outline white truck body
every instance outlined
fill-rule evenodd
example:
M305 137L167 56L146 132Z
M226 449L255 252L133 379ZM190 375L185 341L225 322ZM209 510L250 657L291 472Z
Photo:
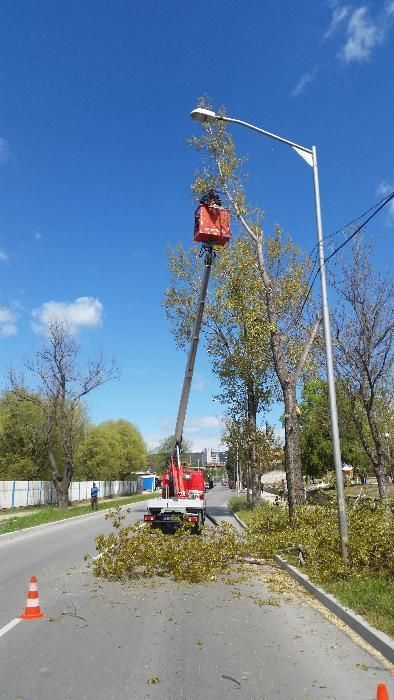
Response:
M175 512L184 513L190 510L195 511L193 510L205 511L206 506L206 502L197 497L187 499L169 498L167 499L163 498L153 499L147 502L147 509L150 513L150 510L164 512Z

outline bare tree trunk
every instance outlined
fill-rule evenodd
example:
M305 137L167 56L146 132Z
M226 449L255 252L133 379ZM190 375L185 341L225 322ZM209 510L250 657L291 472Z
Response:
M378 456L378 462L374 464L374 472L377 479L377 483L379 492L380 499L386 504L388 503L387 486L387 478L386 471L384 467L384 459L381 463Z
M362 445L372 465L377 481L379 496L386 506L388 505L386 461L388 456L383 449L378 429L374 420L368 400L363 397L363 402L373 443L375 450L372 449L364 433L363 424L358 417L354 405L354 400L349 400L352 407L352 417Z
M71 460L65 460L64 468L62 476L59 473L55 457L52 448L48 444L47 449L52 471L52 481L56 491L59 509L67 509L69 505L68 494L69 485L70 485L73 472L73 465Z
M290 383L283 388L285 407L285 442L286 446L285 457L285 463L288 495L289 513L290 520L294 521L296 517L296 506L304 503L305 499L304 487L301 469L300 448L299 423L297 410L295 386Z
M253 381L249 381L247 384L248 410L248 419L249 445L248 454L249 458L250 472L251 504L253 507L261 501L260 477L259 466L257 459L256 449L257 417L257 404Z
M58 506L60 510L68 509L69 504L68 495L68 488L65 482L63 481L58 481L55 485L57 492L58 502Z
M367 415L372 437L376 452L376 459L373 460L373 466L377 481L380 498L387 507L388 502L387 487L386 489L387 479L385 466L386 464L386 455L383 449L378 429L369 405L364 399L364 405L366 409Z
M250 470L250 466L249 459L246 465L246 486L247 498L247 502L249 506L252 505L251 490Z

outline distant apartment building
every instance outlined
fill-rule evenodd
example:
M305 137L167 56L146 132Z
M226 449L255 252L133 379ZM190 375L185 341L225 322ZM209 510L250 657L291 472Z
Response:
M186 460L194 467L204 467L208 465L216 466L224 465L226 462L227 454L226 452L211 448L206 448L201 452L194 452L186 453L182 456Z
M201 454L202 462L203 465L224 465L226 461L227 453L223 451L216 450L212 448L205 448Z

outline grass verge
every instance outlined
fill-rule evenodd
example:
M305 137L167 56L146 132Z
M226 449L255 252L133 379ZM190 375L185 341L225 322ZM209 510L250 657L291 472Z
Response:
M296 545L300 542L306 554L306 563L303 570L311 580L333 595L345 606L360 614L372 625L394 638L394 558L392 544L394 540L394 527L393 520L386 522L383 511L364 506L348 510L349 538L349 567L344 566L339 555L340 551L336 509L331 507L309 506L298 511L296 524L290 525L287 511L265 503L251 510L245 498L230 499L230 506L247 526L246 541L250 551L264 558L271 558L275 553L280 554L297 567Z
M37 507L37 510L24 516L20 516L8 519L0 522L0 534L4 534L27 528L34 527L39 525L88 514L92 512L90 503L80 506L72 506L65 510L60 510L56 507L51 506ZM124 505L154 498L156 494L148 493L150 494L137 494L124 498L111 500L99 503L99 509L104 511Z
M363 576L361 577L351 577L347 580L333 583L327 583L325 587L327 591L336 597L342 604L363 616L370 624L394 638L394 617L393 612L394 590L394 580L375 576Z

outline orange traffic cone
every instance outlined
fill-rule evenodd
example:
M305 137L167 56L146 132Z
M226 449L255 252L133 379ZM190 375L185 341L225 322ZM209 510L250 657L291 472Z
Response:
M382 683L379 683L377 687L377 691L376 700L389 700L389 696L388 691L386 684Z
M35 576L32 576L31 579L27 599L27 601L24 613L19 617L22 619L28 620L37 619L43 617L43 613L41 611L39 601L37 584L37 580Z

